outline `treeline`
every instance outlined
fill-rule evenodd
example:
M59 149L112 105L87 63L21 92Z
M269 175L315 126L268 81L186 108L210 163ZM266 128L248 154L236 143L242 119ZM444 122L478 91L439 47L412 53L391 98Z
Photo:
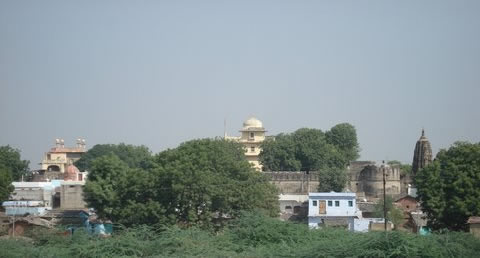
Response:
M157 257L430 257L434 258L447 257L477 257L480 252L480 241L467 233L451 232L440 234L433 234L428 237L399 232L385 232L354 233L339 229L309 230L306 225L290 223L252 213L247 213L230 222L224 230L217 232L201 229L197 227L181 228L177 226L163 227L134 227L118 231L110 238L101 238L94 236L89 236L78 229L72 237L49 233L31 232L32 241L17 239L0 239L0 257Z

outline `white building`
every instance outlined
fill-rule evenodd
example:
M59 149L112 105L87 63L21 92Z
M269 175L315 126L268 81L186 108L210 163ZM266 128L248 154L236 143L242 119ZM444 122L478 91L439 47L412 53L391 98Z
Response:
M55 185L50 182L11 182L15 189L11 195L11 201L39 201L43 202L45 207L52 207L53 201L53 196L55 193Z
M357 210L356 205L356 194L349 192L331 192L329 193L309 193L308 223L310 228L316 228L326 226L338 226L345 227L353 231L354 229L354 219L360 216L360 211Z
M14 190L9 201L4 202L3 205L8 216L13 215L24 215L29 214L36 215L40 215L44 214L47 210L51 210L53 205L53 196L55 193L55 185L50 182L13 182Z

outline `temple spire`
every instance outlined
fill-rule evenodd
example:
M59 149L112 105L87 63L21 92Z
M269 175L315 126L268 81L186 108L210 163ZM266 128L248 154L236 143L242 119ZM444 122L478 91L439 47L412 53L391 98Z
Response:
M420 138L416 143L415 147L413 160L412 165L412 171L414 175L421 169L432 162L432 152L431 145L427 138L425 136L425 131L422 127L422 134Z

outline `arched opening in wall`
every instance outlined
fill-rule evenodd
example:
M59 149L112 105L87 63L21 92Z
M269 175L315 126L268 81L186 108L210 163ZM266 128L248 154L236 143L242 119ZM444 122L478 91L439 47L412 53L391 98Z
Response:
M301 207L299 206L294 206L293 213L295 214L299 214L301 211Z
M60 167L56 165L50 165L49 167L48 165L47 171L52 172L58 172L60 171Z
M285 206L285 212L290 213L292 212L292 207L290 206Z

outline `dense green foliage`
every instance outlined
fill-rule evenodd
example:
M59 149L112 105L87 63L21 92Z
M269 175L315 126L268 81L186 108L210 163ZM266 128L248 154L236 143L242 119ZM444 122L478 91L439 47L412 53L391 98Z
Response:
M4 201L9 199L11 193L14 189L13 185L11 184L12 182L11 176L9 170L2 165L0 165L0 204Z
M7 170L12 180L17 181L21 180L22 176L29 176L29 161L25 160L21 160L20 151L15 149L8 145L4 146L0 146L0 166Z
M337 192L341 192L346 184L347 180L347 175L344 169L332 168L330 169L323 169L319 171L315 172L318 174L318 179L319 185L317 190L320 192L329 192L333 191Z
M325 133L326 139L328 143L337 147L340 151L345 160L349 161L353 161L359 158L359 152L360 150L357 138L356 131L355 127L348 123L342 123L336 125L329 130Z
M480 252L480 241L466 233L453 232L440 235L421 236L407 233L397 232L386 233L382 232L356 233L336 229L309 230L306 225L296 224L265 217L258 214L246 214L222 231L214 233L193 227L185 229L174 226L165 228L139 227L117 231L111 238L101 238L88 236L79 230L72 236L63 236L55 234L35 234L33 242L10 239L0 239L0 253L2 257L39 257L43 258L54 257L199 257L384 257L430 257L434 258L449 257L477 257Z
M402 175L409 174L413 173L412 172L412 165L410 164L404 164L399 161L395 160L390 160L392 161L388 161L387 164L394 167L399 167Z
M114 155L123 161L128 166L132 168L141 168L145 169L151 167L151 163L152 155L149 149L145 146L137 146L121 143L119 144L98 144L94 146L85 153L75 164L79 169L81 171L89 171L93 161L98 158L103 156Z
M318 129L301 128L290 134L279 134L273 139L267 139L262 145L262 151L260 154L260 160L266 171L318 171L328 169L345 169L349 162L355 160L359 157L359 148L355 128L346 122L335 126L325 133Z
M480 143L475 144L464 142L457 142L447 150L441 150L437 155L433 163L419 171L416 176L415 181L418 190L417 194L422 203L423 210L427 212L429 226L433 229L467 230L466 222L469 216L480 216Z
M392 222L394 225L396 227L403 222L404 218L403 211L399 208L394 205L394 201L392 197L388 195L386 195L385 201L385 205L387 213L387 220ZM384 218L384 202L383 198L380 198L375 205L374 210L374 217L383 218Z
M13 185L11 185L12 181L19 181L23 177L29 176L29 161L21 160L20 151L11 147L8 145L4 146L0 146L0 204L4 201L9 199L11 193L14 189Z
M235 142L220 140L202 139L204 140L194 140L181 144L178 148L165 151L157 154L148 168L133 168L115 155L103 156L94 160L91 164L89 176L84 189L85 198L90 207L95 208L100 216L125 225L140 224L177 224L189 226L194 225L204 227L216 226L227 217L235 217L240 211L261 209L271 216L278 216L278 197L276 188L260 173L256 172L246 160L242 146Z

